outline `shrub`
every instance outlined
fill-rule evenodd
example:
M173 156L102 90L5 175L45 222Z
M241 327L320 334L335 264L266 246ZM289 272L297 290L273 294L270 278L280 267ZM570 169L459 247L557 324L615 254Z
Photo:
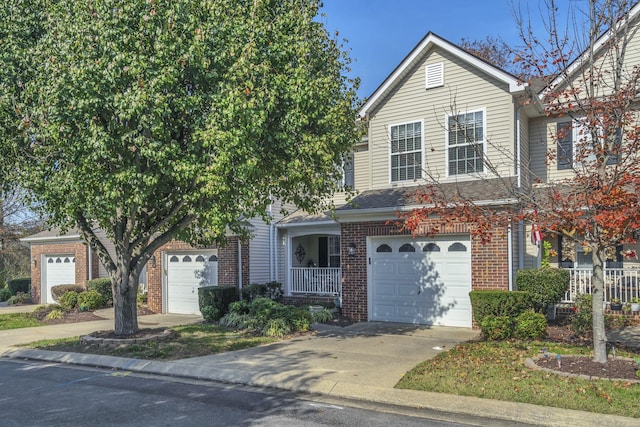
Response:
M11 295L17 295L18 292L29 293L30 289L31 281L32 280L28 277L24 278L18 278L12 279L7 282L7 287L11 293Z
M238 300L238 289L234 286L210 286L198 288L199 306L200 311L204 314L203 311L204 307L215 307L218 311L218 318L214 319L217 320L229 311L229 305L233 302Z
M242 292L242 299L250 302L258 298L267 298L271 300L281 302L283 295L283 285L279 282L274 281L262 284L253 283L246 287L243 287Z
M79 285L71 284L62 284L60 285L56 285L51 288L52 297L54 301L59 302L60 297L66 293L72 291L79 293L83 292L85 290L83 286Z
M79 309L83 311L90 310L95 310L104 307L106 303L103 297L99 292L94 290L80 292L77 297L77 304Z
M204 306L201 311L203 316L203 319L207 322L213 323L221 318L219 309L213 306Z
M239 329L243 329L247 328L247 325L250 318L248 314L241 314L231 311L219 319L219 325Z
M531 269L519 270L516 274L516 285L520 291L530 292L534 310L539 313L546 313L547 307L551 304L555 304L560 302L568 288L570 279L570 273L568 269L550 268L542 268L538 269Z
M92 290L96 291L102 295L106 305L111 306L113 305L113 297L111 279L107 278L99 278L97 279L88 280L86 286L88 290Z
M11 291L7 288L1 288L0 291L0 302L2 302L6 301L12 296Z
M482 291L471 291L469 294L473 310L473 316L476 324L481 326L483 318L490 315L498 317L504 316L512 318L516 318L520 313L533 308L530 293L519 291Z
M537 313L533 311L525 311L516 318L515 325L515 337L522 339L540 339L546 337L547 327L547 320L545 315L541 313Z
M236 302L232 302L229 306L229 313L240 314L248 314L250 310L250 304L246 301L234 301Z
M274 318L268 320L261 332L263 336L274 337L282 337L291 333L291 326L285 319L281 318Z
M588 294L580 294L575 297L575 304L573 308L573 312L570 316L571 329L578 335L590 334L593 330L592 305L592 295Z
M78 293L74 291L70 291L60 296L58 303L64 310L68 311L73 309L77 306L78 302Z
M259 297L249 304L246 302L237 302L232 304L228 313L220 319L220 324L224 326L242 328L261 334L271 336L281 336L294 332L305 331L309 329L312 320L310 312L306 309L290 306L286 306L267 298Z
M18 292L16 295L12 296L7 300L7 304L10 305L18 305L22 304L31 303L32 302L30 294L22 292Z
M314 323L325 323L331 321L334 317L334 313L331 311L325 308L322 309L311 313L312 314L312 318Z
M505 340L513 337L514 329L514 322L512 318L508 316L504 316L486 315L483 319L480 325L483 334L487 340Z
M59 308L56 308L52 310L45 316L45 320L53 320L60 319L64 318L64 314L63 310Z

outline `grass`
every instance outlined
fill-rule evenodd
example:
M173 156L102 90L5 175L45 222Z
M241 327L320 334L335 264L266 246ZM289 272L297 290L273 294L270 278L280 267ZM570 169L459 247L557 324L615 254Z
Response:
M592 348L577 346L559 345L546 342L497 342L471 342L458 345L447 352L439 354L436 358L423 362L407 373L395 387L399 388L437 392L525 403L640 418L640 385L621 381L596 380L592 381L556 375L541 371L530 370L524 366L524 359L537 355L541 347L547 347L551 353L589 355Z
M39 321L32 313L9 313L7 314L0 314L0 330L14 329L41 326L45 324Z
M252 335L211 324L195 324L170 328L176 332L176 336L165 341L144 343L113 348L101 347L81 343L78 337L63 339L36 341L27 345L28 347L46 350L86 353L152 360L172 360L203 356L228 351L239 350L277 341L273 338L261 337Z

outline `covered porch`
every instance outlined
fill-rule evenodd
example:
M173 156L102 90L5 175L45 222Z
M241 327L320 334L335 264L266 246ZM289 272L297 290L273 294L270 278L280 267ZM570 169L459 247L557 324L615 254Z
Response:
M640 284L639 275L640 269L636 268L612 268L604 267L605 295L604 293L605 302L610 303L612 299L619 299L622 304L630 303L633 298L640 298L640 290L638 285ZM568 270L570 271L570 284L562 302L574 302L576 295L592 293L592 268L573 268Z

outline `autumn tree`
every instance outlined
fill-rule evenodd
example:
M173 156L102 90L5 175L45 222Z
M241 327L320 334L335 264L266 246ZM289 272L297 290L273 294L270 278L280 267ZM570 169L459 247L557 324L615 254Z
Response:
M545 89L538 93L533 91L531 102L539 103L550 124L548 133L552 143L547 152L547 171L552 167L560 170L555 179L537 176L521 163L523 183L508 191L513 204L498 207L478 206L472 198L456 192L444 192L437 181L425 185L420 197L425 207L415 210L405 217L407 227L416 230L427 216L438 215L442 221L461 221L474 223L473 234L484 241L490 240L494 225L520 220L536 224L548 236L562 236L563 240L582 247L592 256L593 338L594 360L603 363L607 362L603 300L605 296L604 266L610 249L622 244L636 243L633 232L640 227L640 131L637 101L639 70L632 46L640 42L637 37L639 8L624 0L589 0L587 10L576 9L572 19L565 21L558 19L559 5L553 0L547 0L546 35L537 35L525 18L517 21L525 44L517 59L538 82L543 81ZM486 170L494 177L491 160L485 156ZM582 27L588 29L584 37L580 37Z
M316 19L317 0L104 0L8 0L0 10L6 71L0 74L0 120L3 152L16 151L17 168L12 178L31 193L54 227L77 227L112 277L116 335L126 335L138 331L136 304L139 275L154 251L174 237L200 246L222 241L228 230L245 235L244 220L255 217L267 217L267 207L274 198L313 211L326 207L325 200L336 188L344 155L355 141L354 121L357 83L345 77L350 59ZM104 230L115 246L114 258L95 234L96 226Z

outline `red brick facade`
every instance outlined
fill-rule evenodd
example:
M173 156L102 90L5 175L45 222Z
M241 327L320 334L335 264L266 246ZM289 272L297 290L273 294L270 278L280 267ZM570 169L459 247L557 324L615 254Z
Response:
M401 235L410 235L410 233L400 231L398 225L388 224L384 221L372 222L341 223L341 232L342 272L343 276L342 293L342 311L344 315L354 321L368 321L367 256L367 237ZM484 245L477 239L472 240L471 251L472 289L502 289L507 290L509 286L508 246L507 241L508 236L506 228L494 228L491 242ZM469 234L469 224L458 223L449 225L442 230L441 234ZM354 257L348 257L348 247L352 242L356 247ZM430 225L425 222L425 228Z
M31 243L31 294L33 302L41 303L42 273L42 263L44 259L44 255L71 255L75 257L75 284L85 285L89 277L88 260L88 247L82 241L64 242L53 244L49 243L45 244L41 244ZM97 260L94 256L93 267L94 276L97 277L98 268Z

